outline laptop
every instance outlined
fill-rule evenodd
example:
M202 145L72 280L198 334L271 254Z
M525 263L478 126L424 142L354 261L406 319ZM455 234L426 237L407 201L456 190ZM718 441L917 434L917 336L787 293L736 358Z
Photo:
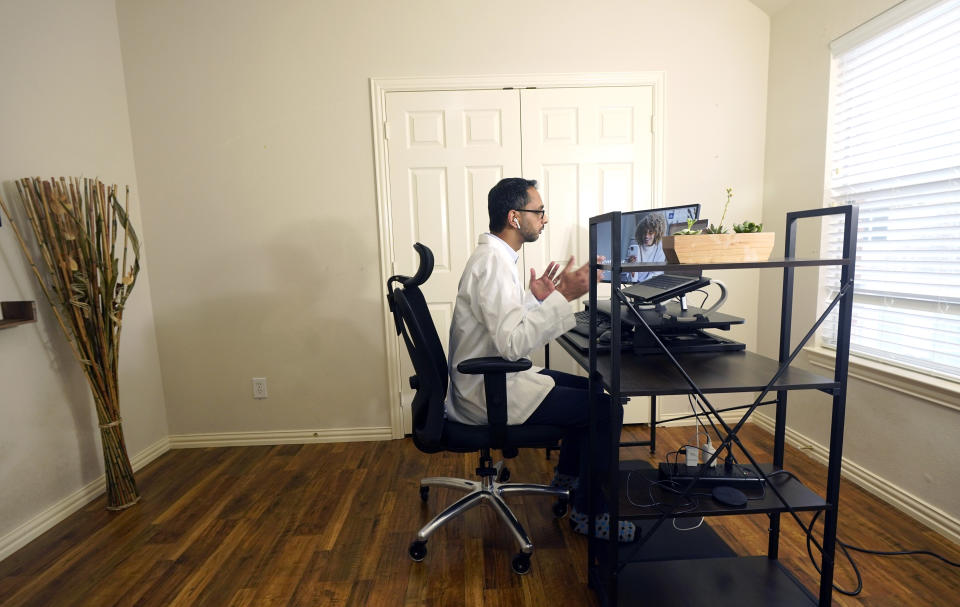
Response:
M663 273L654 276L646 281L629 285L621 289L622 293L638 300L642 303L657 303L677 297L686 293L706 286L710 284L710 279L705 277Z
M689 204L671 207L630 211L621 213L619 247L618 251L613 251L612 242L612 230L610 226L598 228L596 250L598 258L602 258L608 263L618 256L622 263L659 263L667 261L659 243L662 237L673 234L667 229L675 225L686 227L687 218L698 220L700 211L700 204ZM624 284L639 283L651 278L651 272L632 272L622 271L619 281ZM610 282L610 271L603 271L601 281ZM644 243L645 238L653 238L653 243Z

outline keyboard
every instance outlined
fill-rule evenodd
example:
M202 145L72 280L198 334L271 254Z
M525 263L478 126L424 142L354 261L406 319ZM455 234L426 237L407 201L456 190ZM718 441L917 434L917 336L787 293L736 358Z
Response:
M572 331L589 338L590 330L590 313L587 309L575 313L576 324ZM604 314L598 313L597 318L597 333L598 335L611 328L609 318Z

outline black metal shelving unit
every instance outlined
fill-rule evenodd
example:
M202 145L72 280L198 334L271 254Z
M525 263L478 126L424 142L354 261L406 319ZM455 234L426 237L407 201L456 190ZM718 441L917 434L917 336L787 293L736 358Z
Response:
M610 407L622 397L697 394L725 440L717 447L718 455L734 444L765 479L763 495L740 508L725 507L709 499L688 500L695 490L692 482L676 499L687 508L669 508L666 497L655 506L641 507L626 500L628 485L656 482L657 471L631 469L631 462L620 462L617 442L613 440L605 477L586 474L586 491L598 481L609 506L613 531L621 519L654 522L634 548L591 538L588 553L590 582L603 606L644 604L665 607L671 605L831 605L847 381L856 243L857 208L845 206L787 213L784 257L762 262L694 264L624 264L615 258L612 263L594 264L594 269L611 272L611 299L624 301L618 279L622 271L773 268L783 270L779 356L777 360L746 351L672 355L662 344L664 354L639 356L620 349L621 306L611 305L612 342L608 352L598 352L595 326L598 296L596 272L592 272L589 299L594 328L586 356L561 340L561 344L589 373L591 384L599 383L612 397ZM633 559L644 541L676 517L766 514L770 519L767 556L667 560ZM784 443L788 392L795 390L819 390L833 396L826 494L822 498L789 475L776 472L784 469ZM812 595L778 560L781 514L802 511L824 511L824 523L819 596ZM791 347L794 272L797 267L840 265L839 293L798 344ZM839 259L796 259L797 220L841 214L844 221L843 257ZM834 307L839 311L835 376L826 378L789 365ZM776 412L772 464L761 464L739 442L737 433L758 406L775 402ZM740 408L745 414L732 426L719 417L707 394L730 393L760 393L751 405ZM610 251L620 251L620 212L590 218L590 259L597 260L598 232L609 229ZM591 453L597 430L594 414L591 420ZM634 331L652 331L644 321ZM600 405L591 397L591 412ZM763 400L773 394L776 401Z

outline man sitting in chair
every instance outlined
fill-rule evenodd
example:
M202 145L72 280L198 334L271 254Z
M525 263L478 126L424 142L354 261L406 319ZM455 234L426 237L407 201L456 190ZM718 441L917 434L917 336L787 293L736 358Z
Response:
M507 177L494 186L488 194L489 232L481 235L460 280L450 332L449 361L451 384L445 405L446 417L459 423L480 425L487 423L483 376L458 373L456 364L469 358L497 356L513 361L527 356L572 328L576 324L569 302L585 294L589 288L589 263L575 270L573 256L563 269L552 261L539 279L531 268L528 289L525 293L516 266L522 244L536 241L549 221L534 180ZM574 491L571 524L577 533L589 533L587 496L576 490L581 470L586 470L589 419L587 378L535 367L507 375L508 425L540 424L566 427L553 484ZM623 408L618 405L615 419L610 419L609 395L600 394L600 428L621 427ZM610 538L609 513L598 497L595 502L597 536ZM605 466L610 452L610 431L601 431L595 459ZM633 523L621 520L617 533L619 541L633 541L636 529Z

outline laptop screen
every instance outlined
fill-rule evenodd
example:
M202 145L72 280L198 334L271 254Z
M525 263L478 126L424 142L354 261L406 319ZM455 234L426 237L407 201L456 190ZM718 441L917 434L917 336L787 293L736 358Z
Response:
M667 261L662 249L662 237L676 232L681 224L685 229L688 218L699 219L700 204L686 205L621 213L621 246L618 254L622 263L654 263ZM600 263L612 263L610 230L601 225L597 233L597 255L605 260ZM621 272L621 283L633 283L642 282L661 273L656 272ZM609 282L609 272L603 272L602 281Z

